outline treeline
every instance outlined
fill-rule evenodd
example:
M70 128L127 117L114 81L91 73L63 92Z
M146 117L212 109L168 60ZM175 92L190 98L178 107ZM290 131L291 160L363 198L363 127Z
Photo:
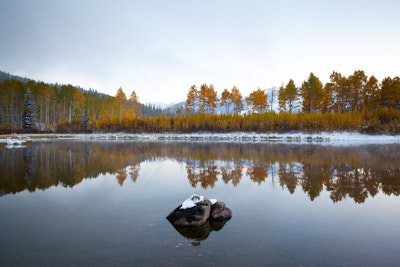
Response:
M244 98L235 85L231 90L225 89L219 95L212 84L202 84L198 89L194 84L189 88L185 108L177 109L166 113L154 107L141 105L134 90L127 96L121 87L114 96L103 95L91 90L87 91L71 85L52 85L40 82L6 79L0 83L0 133L25 131L64 132L119 131L139 133L144 132L183 132L206 131L216 132L249 131L263 132L274 131L280 132L291 131L324 131L345 130L369 133L400 133L400 77L386 77L380 82L373 76L368 77L360 70L347 77L337 72L332 72L329 82L324 85L312 72L300 87L291 80L276 91L280 111L274 114L269 107L272 103L268 98L268 93L259 88ZM217 112L217 106L221 107Z
M362 70L358 70L351 75L347 77L337 72L333 72L330 76L330 81L324 85L317 76L311 73L301 86L297 86L291 78L286 85L279 86L278 95L279 111L293 113L294 111L320 114L331 113L374 112L380 109L393 109L400 110L400 77L386 77L380 83L374 76L368 77ZM192 113L214 113L218 103L226 109L226 113L241 113L244 107L243 100L247 103L252 113L263 113L269 110L270 101L268 101L268 94L259 88L243 99L239 89L235 86L230 90L224 89L219 99L213 85L202 84L198 90L195 85L191 86L187 95L186 111Z
M99 123L110 122L114 123L128 119L145 116L158 116L164 113L162 110L152 105L144 105L140 103L136 94L133 90L128 98L121 87L119 88L115 96L109 96L93 90L84 90L78 87L70 85L54 85L35 81L10 75L6 75L2 72L0 78L5 79L0 82L0 133L6 133L22 131L39 132L72 131L90 131L97 128ZM86 119L88 124L82 130L81 123Z

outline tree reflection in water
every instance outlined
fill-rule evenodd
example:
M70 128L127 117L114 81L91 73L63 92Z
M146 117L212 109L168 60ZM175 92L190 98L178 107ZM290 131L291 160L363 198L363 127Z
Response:
M309 145L248 143L244 144L207 143L107 142L60 141L36 142L26 148L10 149L0 148L0 161L3 165L0 169L0 191L2 195L28 190L45 189L58 184L68 187L78 184L84 179L93 178L106 173L114 174L121 187L128 177L135 183L140 175L140 166L142 162L168 158L185 164L188 180L192 187L213 188L218 181L237 187L243 178L247 178L261 186L265 182L270 180L292 194L300 188L312 201L324 190L328 191L332 200L337 202L349 197L358 203L363 203L368 196L374 196L380 192L389 195L393 194L398 196L400 192L400 169L398 161L400 157L400 145L369 145L354 147L344 147Z

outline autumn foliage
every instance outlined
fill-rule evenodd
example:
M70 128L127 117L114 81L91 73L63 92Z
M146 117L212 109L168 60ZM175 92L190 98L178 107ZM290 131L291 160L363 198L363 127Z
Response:
M296 131L309 132L332 131L355 131L373 134L383 133L396 134L400 133L400 77L387 77L380 82L373 76L367 77L363 71L357 71L347 77L337 72L333 72L328 83L324 84L312 72L299 88L292 79L279 88L278 96L279 112L272 112L269 108L270 101L265 91L259 88L250 93L248 97L243 97L238 88L234 85L231 90L224 89L220 97L212 84L193 85L189 88L185 108L177 109L168 115L159 113L155 116L143 113L144 107L133 90L128 98L122 88L118 89L115 96L110 96L91 91L87 91L71 85L52 85L41 82L8 79L0 82L0 134L15 132L22 132L29 121L27 118L35 117L35 128L30 128L29 131L53 132L118 132L141 133L159 133L172 132L177 133L202 132L285 132ZM25 103L27 91L31 98L30 104ZM248 110L243 110L245 102ZM217 114L217 105L221 106Z

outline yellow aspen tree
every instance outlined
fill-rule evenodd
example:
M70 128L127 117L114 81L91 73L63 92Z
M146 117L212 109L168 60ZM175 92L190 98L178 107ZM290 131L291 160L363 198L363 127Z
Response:
M132 91L129 100L129 104L131 111L134 116L141 116L141 111L139 99L135 91Z
M120 87L117 91L115 99L115 107L118 112L119 116L119 121L122 121L123 116L126 106L126 101L127 99L125 93L124 93L122 88Z
M250 93L249 97L246 98L246 101L248 105L252 107L254 113L262 113L266 110L268 105L267 102L267 98L268 98L264 91L259 88L257 90Z
M192 85L189 90L188 95L187 93L186 108L186 112L190 113L194 113L196 109L196 105L198 101L197 102L198 96L198 91L195 85Z
M229 113L230 110L231 100L232 99L231 94L228 90L228 89L225 88L222 93L221 96L221 106L225 106L225 112L228 113Z
M236 86L233 86L232 90L231 88L231 100L234 106L234 113L238 114L239 113L243 110L243 107L242 96L239 90Z

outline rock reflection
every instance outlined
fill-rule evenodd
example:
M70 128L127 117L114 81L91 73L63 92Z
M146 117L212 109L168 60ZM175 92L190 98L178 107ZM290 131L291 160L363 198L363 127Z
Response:
M55 141L51 142L35 143L25 148L13 149L0 149L0 161L3 165L0 169L0 191L2 195L28 190L45 189L55 185L70 187L80 183L83 179L94 178L102 174L110 173L115 175L117 184L123 186L127 179L136 182L140 174L140 164L145 161L169 158L185 165L188 181L192 187L211 188L222 182L227 185L238 186L243 179L249 180L262 186L268 182L275 184L292 194L300 189L313 201L323 190L328 191L333 202L338 202L348 197L361 204L369 197L381 193L398 196L400 192L400 145L372 145L356 147L338 147L307 145L263 144L184 143L118 142Z
M189 239L193 241L190 243L194 246L198 246L202 243L200 242L206 240L212 231L217 231L221 230L224 226L226 222L227 221L213 221L207 220L205 223L200 226L196 227L178 227L173 225L176 230L184 237Z

